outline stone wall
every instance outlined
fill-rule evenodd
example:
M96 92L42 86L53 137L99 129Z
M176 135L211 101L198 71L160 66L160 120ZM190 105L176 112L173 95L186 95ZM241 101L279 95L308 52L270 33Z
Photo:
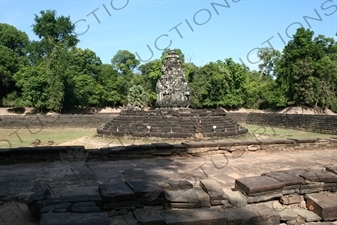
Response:
M230 112L226 115L238 123L256 124L255 125L297 129L322 133L333 134L337 134L337 116L329 115L317 115L295 114L265 113L252 113ZM0 116L0 128L13 128L17 129L25 127L33 128L50 127L82 127L97 128L112 120L112 118L118 115L118 113L112 113L110 114L86 114L66 115L48 116L44 115L10 116Z
M231 153L235 155L242 155L247 152L266 151L303 150L313 150L336 149L337 145L337 138L322 139L314 138L289 138L287 139L271 139L233 140L211 141L197 141L183 142L180 144L158 143L125 146L105 147L97 149L87 149L83 146L38 146L32 147L4 148L0 148L0 164L30 163L43 162L51 162L60 160L60 154L65 153L76 153L87 151L87 160L101 160L106 161L124 159L131 159L170 156L178 155L183 156L199 156Z
M337 116L333 115L319 115L297 114L292 114L270 113L241 113L229 112L228 116L240 123L254 124L257 125L269 127L277 127L284 128L297 129L315 132L321 133L332 134L337 134Z
M96 128L101 126L110 121L114 117L118 115L118 113L113 113L109 114L91 114L59 115L52 116L42 115L31 115L23 116L19 115L11 116L0 116L0 128L12 128L17 129L25 127L30 128L36 128L67 127L77 127Z

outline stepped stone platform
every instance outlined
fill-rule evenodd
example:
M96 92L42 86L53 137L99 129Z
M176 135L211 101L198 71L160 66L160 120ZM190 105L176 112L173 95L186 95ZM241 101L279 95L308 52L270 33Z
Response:
M103 126L97 129L98 134L117 136L152 137L167 138L194 138L198 139L217 138L246 134L249 131L227 116L223 110L204 110L206 109L194 110L185 108L181 108L177 110L171 109L159 109L148 111L131 111L125 110L121 112L119 116L115 117Z
M247 152L239 157L232 153L212 155L207 157L163 157L123 160L90 160L80 153L84 150L75 150L80 161L64 161L65 156L61 154L61 161L36 163L19 163L8 165L0 164L0 224L37 225L100 224L104 225L139 224L212 225L241 224L276 225L280 224L333 225L337 223L337 179L336 148L332 150L304 150L286 152L282 151L258 152ZM155 145L167 147L168 143ZM73 153L68 149L68 158Z

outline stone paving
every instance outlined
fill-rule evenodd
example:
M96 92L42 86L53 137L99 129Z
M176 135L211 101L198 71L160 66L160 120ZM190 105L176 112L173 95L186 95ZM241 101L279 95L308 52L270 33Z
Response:
M165 182L169 180L187 180L194 186L199 186L199 181L210 179L218 181L222 186L224 193L229 192L235 187L235 180L240 178L256 176L279 170L296 169L314 169L321 170L330 165L337 166L337 150L318 150L316 151L282 151L269 153L261 152L244 152L244 154L232 153L202 157L160 157L148 159L78 162L68 163L60 161L49 163L40 163L5 165L0 165L0 223L5 225L14 224L38 224L37 219L32 217L26 203L31 195L39 191L50 190L53 195L65 196L73 191L79 192L79 186L81 194L88 195L101 184L107 184L125 180L144 179L149 180L155 183ZM121 224L131 224L135 222L134 216L129 215L126 210L125 215L110 217L110 224L114 225ZM168 219L166 221L173 221L168 224L176 224L174 214L167 213L161 216ZM206 217L213 213L204 211ZM101 214L97 211L96 217L100 218ZM139 212L141 218L143 212ZM41 224L48 224L41 221ZM88 205L84 207L92 207Z

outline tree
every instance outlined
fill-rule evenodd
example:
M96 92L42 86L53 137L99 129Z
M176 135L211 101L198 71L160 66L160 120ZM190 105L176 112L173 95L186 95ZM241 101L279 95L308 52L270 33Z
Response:
M260 79L263 75L267 76L271 76L275 77L277 76L275 73L275 67L281 56L281 52L272 48L267 47L259 50L257 54L258 57L262 62L263 63L259 64L260 71L261 69L260 75Z
M75 76L74 79L74 95L77 100L79 105L84 107L93 106L99 106L103 101L104 91L104 87L96 82L96 81L92 76L85 74L80 74L82 75Z
M15 86L13 76L22 66L27 65L28 61L25 53L25 49L28 43L28 38L27 34L21 31L10 25L6 24L0 23L0 78L0 106L2 99L6 106L11 106L14 104L10 103L9 105L5 104L7 103L15 101L12 97L17 96L18 90ZM7 101L4 97L12 92L11 97L10 96L11 101Z
M145 90L147 93L149 99L149 103L150 105L154 105L157 99L156 90L156 84L159 78L161 77L162 73L161 69L163 64L162 65L162 60L158 59L147 62L148 63L144 64L140 65L139 70L141 71L141 75L143 79L144 83L143 85Z
M135 85L130 88L128 92L128 103L134 106L143 107L147 105L147 101L148 101L146 92L145 91L141 85Z
M75 25L71 22L70 17L63 17L65 16L57 17L55 10L51 10L43 11L40 12L41 16L35 14L35 19L34 17L35 24L31 26L33 27L33 32L40 38L39 45L40 50L46 55L51 54L55 50L55 46L61 46L66 49L69 49L77 45L79 41L76 35L74 35Z
M103 103L103 105L108 106L115 106L116 104L120 104L120 102L121 98L119 93L118 92L117 83L118 73L117 71L113 69L112 65L106 64L101 64L100 67L100 74L98 78L98 83L103 86L104 90Z
M285 47L281 58L276 67L278 75L277 80L281 90L285 97L285 103L289 104L300 105L304 104L310 106L333 107L335 111L336 99L336 77L337 73L336 69L337 63L337 46L334 40L330 38L326 38L321 35L313 39L314 32L309 30L310 29L299 28L294 36L293 40L289 41Z
M248 73L246 69L239 64L235 62L230 58L223 61L219 60L216 62L212 62L204 66L199 69L191 84L191 100L194 107L229 107L231 108L236 107L240 107L244 104L245 86L246 77Z
M133 73L134 69L136 69L140 62L133 53L132 53L127 50L119 50L114 56L111 60L113 67L116 70L120 73L124 75L128 75Z
M0 45L4 46L10 49L15 52L15 54L19 57L25 57L26 55L25 49L29 41L28 36L25 32L20 31L16 28L15 27L8 24L0 23Z
M43 96L47 96L47 100L41 99L44 104L39 104L39 107L43 107L55 111L60 111L63 107L65 81L64 77L68 68L69 54L69 49L75 46L79 41L76 36L73 34L75 26L71 22L69 17L63 17L65 16L57 17L56 15L56 11L46 10L48 11L41 11L41 16L35 15L35 24L32 25L34 33L40 38L40 40L31 42L28 48L28 53L30 57L30 62L32 67L37 67L32 71L41 71L39 72L32 73L29 68L23 69L17 77L17 82L21 84L20 87L25 87L24 80L20 80L24 78L35 79L30 77L33 73L41 78L35 78L45 82L45 86Z

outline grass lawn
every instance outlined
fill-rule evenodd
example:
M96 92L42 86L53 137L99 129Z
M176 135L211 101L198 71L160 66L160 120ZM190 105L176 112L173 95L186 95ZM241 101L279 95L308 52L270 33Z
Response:
M17 147L23 147L32 146L31 143L36 139L41 140L41 145L48 145L48 141L53 141L55 146L56 145L84 137L90 137L89 139L85 139L84 144L82 141L79 145L83 145L96 148L100 144L105 144L113 146L118 145L144 144L147 143L160 142L179 143L182 141L180 140L157 139L153 138L149 139L129 138L107 138L95 137L96 133L96 128L67 128L41 129L34 129L30 130L23 128L21 129L0 129L0 148ZM230 138L228 139L242 139L263 138L328 138L334 135L326 134L322 134L289 129L275 128L253 125L241 124L249 130L249 134L242 136ZM8 145L10 141L11 146ZM93 143L86 143L91 142Z
M242 126L246 127L251 135L253 137L254 137L254 133L257 138L260 136L266 137L283 138L328 138L335 135L329 134L323 134L311 132L308 132L299 130L287 129L263 126L254 125L242 124Z
M24 147L31 146L31 143L36 139L41 140L41 145L47 145L47 141L53 141L56 145L59 143L87 136L94 136L96 133L96 128L69 128L61 129L63 128L45 129L33 129L29 130L25 128L19 129L0 129L0 148L8 148L9 146L8 140L11 144L11 147Z

